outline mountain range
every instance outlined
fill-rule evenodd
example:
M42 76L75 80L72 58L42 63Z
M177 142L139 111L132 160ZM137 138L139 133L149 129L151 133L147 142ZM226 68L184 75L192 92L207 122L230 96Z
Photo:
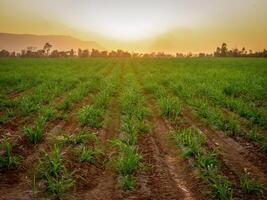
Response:
M0 33L0 50L4 49L10 51L15 51L17 52L27 48L28 47L34 47L38 49L42 49L45 43L47 42L51 44L52 45L52 49L63 50L68 50L72 49L77 50L78 48L85 49L90 49L94 48L99 50L103 50L104 48L96 42L94 41L84 41L71 36L59 35L45 35L23 34Z

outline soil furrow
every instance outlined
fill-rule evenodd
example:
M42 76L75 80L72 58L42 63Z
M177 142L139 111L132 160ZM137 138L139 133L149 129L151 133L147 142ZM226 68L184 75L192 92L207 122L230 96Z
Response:
M250 173L252 177L260 179L266 182L266 176L267 172L266 165L267 161L266 160L266 156L257 154L259 153L250 151L238 143L233 139L227 136L222 132L213 130L206 126L195 117L191 114L190 110L184 108L182 116L188 123L193 124L196 128L200 130L207 136L208 142L211 148L220 150L218 151L222 154L223 160L228 167L238 175L242 175L245 171Z
M0 193L3 200L11 199L11 197L17 199L28 199L32 198L32 191L31 187L32 181L28 174L33 174L33 172L28 170L32 168L33 164L36 168L40 154L49 148L51 144L55 143L59 136L64 133L71 133L77 131L79 128L79 123L75 119L77 114L76 111L82 106L90 101L91 93L80 102L75 105L69 113L69 118L65 121L48 122L45 129L45 137L44 141L40 144L36 145L32 145L27 142L24 138L19 138L18 144L17 142L15 147L14 145L13 153L19 155L23 157L23 159L19 165L18 169L10 170L12 171L0 171L1 176L6 178L0 179ZM22 191L19 193L16 191Z
M204 199L203 195L201 194L202 184L193 174L193 170L188 168L188 166L182 159L178 154L177 150L170 144L169 139L169 133L172 127L166 123L159 115L157 110L154 105L154 103L151 99L147 104L151 111L152 115L149 121L155 126L149 134L144 134L139 137L140 151L144 156L145 162L151 168L148 170L147 187L150 189L151 199ZM137 78L140 84L142 85L142 82L138 76L138 70L133 66L133 71Z
M97 135L101 142L103 146L105 154L106 160L104 164L103 168L101 172L98 176L94 177L96 183L95 187L90 190L84 190L79 193L79 199L105 200L117 199L121 199L117 186L117 178L112 169L108 166L110 159L115 151L115 150L111 145L109 141L117 137L120 126L120 111L118 107L118 99L121 91L120 90L124 77L123 70L123 66L120 72L118 88L115 94L112 98L104 120L104 126L98 131Z
M106 165L100 174L96 177L94 177L96 183L95 187L90 190L86 190L81 192L79 196L79 199L84 199L101 200L118 199L118 197L115 197L119 194L115 192L116 180L116 176ZM105 150L104 149L106 158L107 156L107 161L108 161L114 151L110 145L108 141L114 138L115 138L117 133L120 126L120 123L119 110L117 106L117 100L118 99L114 98L113 99L110 106L111 109L107 113L105 121L107 121L107 123L103 128L99 130L98 134L97 134Z

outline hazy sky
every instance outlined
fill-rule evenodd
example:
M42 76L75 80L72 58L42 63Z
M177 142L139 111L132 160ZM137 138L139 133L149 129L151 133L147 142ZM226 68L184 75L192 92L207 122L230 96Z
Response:
M155 50L157 51L162 50L170 52L180 51L187 52L211 51L223 42L227 42L229 46L242 48L244 45L248 48L257 50L267 48L267 0L130 0L39 0L0 0L0 32L44 34L54 34L69 35L86 40L93 40L99 43L106 48L120 48L140 51Z

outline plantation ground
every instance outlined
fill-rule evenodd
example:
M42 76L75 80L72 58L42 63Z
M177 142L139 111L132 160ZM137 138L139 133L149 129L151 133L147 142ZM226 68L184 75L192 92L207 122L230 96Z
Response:
M267 59L229 58L143 59L109 59L0 59L0 139L1 143L0 158L0 199L97 199L221 199L267 199L267 142Z

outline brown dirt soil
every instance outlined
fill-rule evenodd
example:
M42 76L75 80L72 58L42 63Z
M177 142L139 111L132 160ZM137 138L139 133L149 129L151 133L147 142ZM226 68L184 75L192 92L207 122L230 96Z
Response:
M3 171L3 173L0 172L2 178L3 176L4 178L0 180L0 188L1 200L18 199L16 200L32 199L32 191L31 187L32 183L31 172L28 171L29 169L34 170L35 165L36 166L41 152L48 148L49 146L47 141L37 145L30 145L23 138L14 148L14 153L18 154L23 156L20 164L18 169L9 171ZM49 140L49 135L56 135L61 129L65 124L61 122L50 131L51 132L46 133L46 140Z
M182 159L177 149L170 139L170 131L174 129L188 128L190 127L201 130L206 136L208 140L208 149L219 149L219 159L223 162L222 173L236 181L238 176L242 174L245 170L250 173L253 178L261 179L262 183L267 181L267 160L266 155L254 150L252 146L247 147L226 135L222 132L214 130L206 125L193 115L190 109L186 108L182 110L182 115L172 124L161 117L154 101L148 94L144 94L148 99L146 103L147 107L151 109L151 115L146 120L146 125L153 125L148 133L140 133L138 139L139 151L143 158L144 167L135 174L138 186L133 192L127 192L122 190L119 185L119 178L112 169L110 161L116 150L110 144L109 140L119 137L120 123L120 111L118 105L118 99L119 91L116 96L112 97L110 105L105 118L103 128L97 129L90 129L85 127L81 127L77 117L77 110L90 102L91 96L90 94L80 102L72 106L70 111L66 111L68 118L66 121L56 120L49 122L46 127L46 135L45 139L41 144L35 145L29 145L27 141L23 138L18 138L15 143L13 153L22 155L23 159L21 164L17 170L0 170L0 200L17 199L15 200L33 199L31 186L32 182L32 172L37 165L39 159L43 150L48 151L55 142L55 139L64 134L75 134L81 130L87 130L93 132L97 135L104 150L104 155L99 158L96 163L92 164L88 163L79 163L74 160L78 159L68 151L73 147L63 147L64 157L67 160L66 165L69 170L78 170L74 175L77 185L75 189L66 194L63 199L121 200L145 200L210 199L204 194L208 186L196 176L196 172L193 166L188 162ZM45 193L39 192L37 199L50 199ZM7 126L12 130L10 136L16 131L12 124ZM245 197L240 199L255 199L255 197ZM138 80L138 72L133 68L136 77ZM120 85L122 80L123 69L120 78ZM19 127L19 124L14 125Z
M19 97L32 93L32 92L34 88L35 87L39 85L37 85L33 87L31 86L28 88L27 88L24 90L20 92L15 91L9 94L8 93L8 98L11 100L13 100Z
M0 127L0 133L2 133L2 137L4 135L6 135L9 137L10 134L13 138L20 136L16 133L22 131L23 126L27 126L33 123L33 122L37 117L37 113L29 113L29 115L25 116L15 116L7 122ZM64 98L63 97L68 95L71 89L70 89L55 97L53 103L54 105L58 105ZM78 85L74 86L77 87ZM42 105L45 106L45 104Z
M71 134L81 130L81 128L77 119L77 110L81 107L89 102L92 94L88 95L90 96L85 97L82 101L77 103L68 111L68 120L64 121L56 120L48 122L45 129L46 134L43 142L37 145L29 145L25 138L21 137L15 137L15 131L17 136L19 136L18 129L21 125L30 120L31 117L22 118L21 121L15 119L13 122L6 124L3 130L8 130L9 138L13 138L12 143L14 142L13 153L23 156L23 158L18 168L13 170L1 170L0 173L1 177L0 184L0 200L19 199L32 199L32 191L31 187L32 183L32 172L37 165L41 152L49 150L51 146L55 141L56 138L64 133ZM82 165L77 164L69 165L67 167L78 169L83 169L79 171L85 172L82 175L88 180L95 180L90 182L92 189L98 185L98 180L94 177L99 177L102 170L101 167L88 164ZM45 194L39 194L37 198L45 199L47 198ZM72 199L74 195L72 194L67 194L65 198ZM108 75L113 69L113 67L107 71ZM59 98L54 99L59 101ZM33 170L30 173L29 169Z
M117 138L120 126L120 111L118 105L118 99L120 94L120 90L119 88L112 98L104 120L104 125L101 129L97 130L97 135L100 140L104 150L105 157L102 161L102 169L100 173L93 177L93 179L96 183L92 189L84 188L77 192L76 198L79 199L105 200L117 199L121 199L120 193L120 189L118 188L117 181L117 177L113 169L108 165L110 165L109 161L111 160L112 156L115 152L114 147L110 144L109 140ZM119 86L120 88L124 78L123 75L124 67L121 68L119 79Z
M258 133L259 134L266 137L267 135L267 130L262 129L258 127L259 126L253 124L247 119L243 117L242 117L236 113L225 108L221 108L221 109L225 114L229 116L233 116L240 121L240 132L242 135L242 137L237 135L238 136L235 136L231 137L239 143L242 144L245 148L249 149L249 148L255 152L256 151L260 153L258 154L264 154L264 153L259 145L253 142L248 141L245 137L253 128L257 128L256 129Z
M237 176L244 174L245 171L249 173L252 177L262 181L264 184L267 179L267 157L259 152L252 150L254 149L249 149L243 146L230 137L226 135L223 132L214 130L207 126L190 113L192 112L187 108L185 108L182 113L182 117L187 121L192 124L198 129L202 131L206 136L208 140L208 145L213 149L219 149L219 153L221 154L223 161L228 168L235 172Z
M207 191L207 187L195 174L193 167L190 167L186 161L181 158L177 149L170 140L170 132L172 129L171 125L160 117L158 109L155 105L155 103L149 95L145 93L145 96L150 99L145 103L151 112L150 123L154 125L150 133L140 135L138 142L141 154L144 158L145 165L148 166L148 170L141 173L141 177L138 178L141 182L141 191L143 191L141 198L132 198L135 199L173 199L207 199L203 193ZM135 67L132 67L133 71L140 85L143 87L142 82Z
M205 199L205 198L201 191L207 189L204 184L200 179L195 176L193 168L191 167L182 159L177 151L177 148L171 144L169 132L172 129L170 125L160 117L156 108L151 106L153 104L151 100L149 104L153 113L150 120L155 126L150 134L145 134L140 137L141 150L143 153L145 158L150 166L152 166L151 170L149 173L148 188L150 188L151 194L152 199Z
M93 188L89 189L88 188L84 188L78 192L77 198L80 199L104 200L107 199L118 199L118 192L116 192L116 176L111 168L108 167L108 163L114 151L113 147L110 145L109 140L115 138L118 133L120 125L120 114L117 105L116 98L113 97L110 107L110 109L107 114L105 119L105 123L104 127L99 130L97 134L101 142L101 145L103 145L105 157L103 161L102 169L100 173L93 178L96 183Z
M67 121L60 121L56 120L48 122L45 128L45 136L44 141L39 144L35 145L31 145L26 141L24 137L18 137L15 142L13 149L14 154L22 155L22 159L18 169L9 171L0 171L1 177L6 177L0 180L0 188L1 200L14 199L32 199L32 188L31 190L32 178L31 179L32 173L28 170L31 169L34 171L42 152L49 149L51 145L55 143L55 139L59 136L64 133L71 133L76 131L80 129L79 124L76 118L77 116L77 110L82 106L86 104L90 101L91 94L86 97L80 102L76 104L72 107L71 111L68 111L68 117Z

